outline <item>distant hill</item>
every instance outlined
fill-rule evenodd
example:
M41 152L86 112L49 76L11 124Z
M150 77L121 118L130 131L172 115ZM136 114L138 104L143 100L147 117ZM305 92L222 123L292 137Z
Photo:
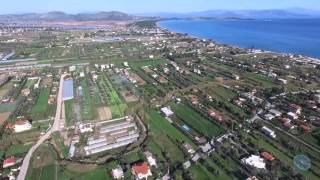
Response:
M212 10L200 12L180 13L158 13L142 14L140 15L151 16L156 16L164 18L183 18L198 17L221 18L228 18L232 17L232 18L255 19L295 19L300 18L298 19L307 18L320 18L320 11L311 10L298 8L290 8L292 9L280 10L276 10L272 9L268 10L233 10L235 11L227 10Z
M0 15L0 21L24 21L22 20L31 21L43 21L62 20L68 21L66 20L83 21L88 21L109 20L130 20L137 19L138 17L115 11L105 12L90 13L70 14L65 13L63 12L55 11L53 12L44 13L40 14L34 13L16 14L12 14Z

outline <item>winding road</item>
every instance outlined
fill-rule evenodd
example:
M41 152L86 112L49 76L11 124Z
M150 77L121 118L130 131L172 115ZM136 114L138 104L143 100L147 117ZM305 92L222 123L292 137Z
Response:
M17 180L24 180L27 174L27 173L31 158L33 154L41 144L45 142L48 138L49 139L52 133L60 130L61 122L62 99L63 86L63 82L64 78L67 74L63 74L60 78L60 82L58 95L57 102L57 107L53 125L52 126L50 130L44 135L40 137L40 138L35 145L33 145L24 158L22 165L21 164L19 175L17 176Z

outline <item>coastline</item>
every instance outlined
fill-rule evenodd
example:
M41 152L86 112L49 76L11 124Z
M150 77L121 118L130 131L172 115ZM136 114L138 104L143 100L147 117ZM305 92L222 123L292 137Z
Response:
M194 39L209 41L215 44L223 46L227 46L232 48L236 48L246 50L248 50L248 48L240 47L239 45L235 45L223 43L221 43L213 39L203 38L189 33L185 33L177 32L175 31L162 26L159 24L160 22L171 21L173 20L168 20L164 19L166 20L160 20L156 21L156 27L164 31L166 31L174 34L186 36L192 38L196 38ZM308 56L306 55L291 53L282 52L278 52L262 49L257 48L253 48L253 50L258 51L260 51L264 53L271 53L276 55L287 56L289 57L292 56L299 58L303 58L303 60L299 60L295 59L295 61L300 62L307 62L313 64L320 65L320 58ZM193 21L195 19L186 19L189 21ZM183 19L176 19L173 21L178 21Z

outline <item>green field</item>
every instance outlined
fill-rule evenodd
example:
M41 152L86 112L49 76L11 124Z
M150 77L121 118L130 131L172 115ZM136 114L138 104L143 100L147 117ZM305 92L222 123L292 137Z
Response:
M106 78L106 74L103 74L102 76L102 80L99 81L99 83L102 89L101 89L105 95L107 103L111 110L113 119L114 118L123 117L128 106L127 105L121 98L117 92L113 87L111 83L107 77Z
M164 151L166 153L169 158L173 161L171 162L182 162L184 161L184 157L183 152L179 149L178 142L187 142L193 145L192 141L186 136L172 125L157 112L151 109L146 109L146 119L148 120L148 124L150 132L150 135L149 142L147 145L150 150L154 153L161 157Z
M184 121L185 123L198 132L210 138L215 137L223 133L223 129L218 125L213 122L213 121L206 119L192 109L186 105L182 104L170 103L171 108L172 108L175 113L175 115Z
M28 152L28 151L32 146L32 144L25 145L23 144L17 144L15 145L11 145L8 150L7 150L5 154L6 154L6 157L14 156L18 156L23 155L23 154Z
M31 161L26 178L26 180L44 180L42 179L51 180L58 180L59 178L58 173L57 156L57 155L51 146L47 144L40 146L40 148L36 151L32 157Z
M65 107L65 116L67 125L70 125L72 123L73 119L73 100L66 100L68 101L64 101Z
M16 103L12 103L8 104L0 104L0 113L7 112L13 112L14 111L16 107Z
M94 118L94 114L95 106L93 102L92 97L90 95L87 83L86 79L82 80L81 85L83 92L83 100L81 105L82 111L81 110L82 115L82 119L85 120L93 120Z
M48 110L49 105L48 104L49 91L48 89L44 89L42 90L41 90L40 94L36 103L33 107L31 111L31 114L33 118L41 117L44 118L43 115L49 115Z
M277 147L272 146L266 139L264 136L260 135L259 135L257 139L252 137L253 136L247 136L247 138L251 140L251 142L258 146L260 149L264 149L271 153L277 158L286 164L291 167L293 167L293 157L288 156L287 154L283 153L283 151L288 152L288 150L284 149L279 145L276 145ZM301 173L309 179L315 179L319 178L309 171L305 171L307 172L299 172ZM315 168L317 168L316 166Z

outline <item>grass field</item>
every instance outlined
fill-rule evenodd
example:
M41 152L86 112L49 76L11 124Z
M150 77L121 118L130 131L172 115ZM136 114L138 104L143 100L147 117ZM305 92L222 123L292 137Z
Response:
M106 78L106 74L103 74L102 76L102 80L99 81L100 85L101 86L103 90L102 90L106 97L107 102L106 102L111 110L113 118L117 118L123 116L124 116L125 113L124 113L127 108L127 104L124 102L123 101L117 92L113 87L111 83L107 77Z
M164 151L167 155L172 161L173 162L182 162L184 161L184 157L183 152L179 149L178 142L187 142L193 145L192 141L181 132L172 125L157 112L154 110L150 109L146 109L147 114L146 115L146 119L148 120L148 124L150 132L150 135L149 142L147 145L151 151L161 157Z
M52 136L56 144L60 150L63 156L64 157L68 157L69 152L69 148L66 146L65 145L62 138L61 137L60 133L57 132L52 135Z
M16 104L15 103L11 103L9 104L0 104L0 113L7 112L13 112L15 110L16 106Z
M210 120L204 118L198 113L186 105L182 104L170 103L171 108L173 109L177 117L178 117L184 121L185 123L198 132L210 138L215 137L223 133L223 129L221 128L216 124Z
M45 89L41 90L40 94L36 103L33 107L31 111L32 118L43 117L44 113L46 115L48 115L48 103L49 91L48 89Z
M85 120L93 120L94 118L94 114L95 106L93 102L92 97L90 95L87 83L85 79L83 81L82 79L81 85L83 92L83 100L81 105L82 111L81 110L82 115L82 119Z
M72 123L73 119L73 100L66 100L68 101L64 101L65 107L65 116L67 125L70 125Z
M266 141L266 138L259 134L258 139L256 139L251 136L247 136L250 140L260 148L262 148L273 154L274 156L289 166L294 168L293 165L293 157L291 157L282 152L280 149L284 149L277 145L278 148L276 148L270 144ZM319 178L309 171L304 171L306 172L299 172L301 173L309 179L315 179ZM285 151L289 151L287 150L282 150ZM316 166L315 168L317 168Z
M255 82L261 86L265 88L268 88L276 86L276 84L272 82L273 81L269 78L265 76L257 74L251 73L246 73L245 76L248 80Z
M40 146L40 148L36 151L32 157L31 161L26 178L26 180L44 180L42 179L51 180L58 180L59 178L58 174L57 155L51 146L47 144Z
M32 146L32 144L25 145L23 144L19 144L15 145L11 145L7 151L6 152L6 157L15 156L19 156L27 152L28 152L28 151Z

